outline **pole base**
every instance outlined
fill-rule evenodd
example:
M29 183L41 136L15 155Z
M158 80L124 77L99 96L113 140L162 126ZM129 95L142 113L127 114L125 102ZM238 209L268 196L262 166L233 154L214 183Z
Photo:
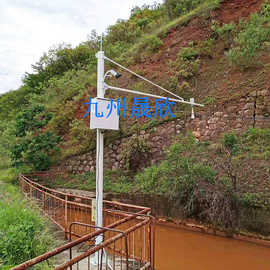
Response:
M99 258L98 252L96 253L95 253L93 257L90 257L90 263L94 266L100 265L101 264L97 261L102 261L102 264L106 264L107 262L109 265L109 261L108 259L106 263L106 254L103 253L102 260Z

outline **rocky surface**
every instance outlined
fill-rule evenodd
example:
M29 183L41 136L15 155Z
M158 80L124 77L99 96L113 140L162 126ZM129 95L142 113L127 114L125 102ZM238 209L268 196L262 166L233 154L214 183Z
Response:
M155 127L149 128L136 133L129 137L118 140L105 146L104 151L104 161L105 169L118 169L125 166L124 161L122 156L123 144L134 137L148 141L151 144L152 162L158 162L163 159L167 149L174 141L175 136L190 130L198 141L213 141L217 140L225 133L233 131L237 134L242 132L252 127L266 127L270 122L265 121L264 115L264 111L270 111L270 92L268 88L264 90L251 92L248 97L243 97L238 105L229 105L222 110L218 109L217 111L210 113L197 113L196 118L193 120L187 115L180 119L175 119ZM90 172L95 171L96 157L95 150L90 153L71 157L61 164L61 168L72 172L82 174L86 172Z

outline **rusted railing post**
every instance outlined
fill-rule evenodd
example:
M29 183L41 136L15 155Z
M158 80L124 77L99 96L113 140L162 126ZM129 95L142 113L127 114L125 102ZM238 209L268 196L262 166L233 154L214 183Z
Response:
M152 226L151 221L150 219L149 225L147 229L148 233L148 260L152 266L152 260L151 251L152 253L151 248L151 241L152 243L151 235L152 237L151 232L151 224Z
M144 264L143 269L154 269L155 251L155 219L149 215L145 215L149 210L149 208L135 206L113 202L105 201L108 207L112 207L114 209L106 209L103 218L104 225L108 225L106 228L102 227L95 231L87 234L87 227L96 227L87 223L92 221L89 218L89 210L92 210L87 197L71 195L48 188L37 183L27 178L27 177L19 173L19 183L26 196L35 197L34 203L40 207L40 202L44 212L64 231L66 237L73 232L69 229L69 225L75 217L76 213L79 214L80 219L84 218L86 222L83 226L86 226L86 235L82 236L74 231L74 236L79 237L79 241L75 240L72 245L68 246L65 245L43 255L29 261L13 269L20 270L29 268L31 266L43 261L72 247L91 239L93 240L98 236L104 236L106 231L120 232L123 236L110 236L109 232L107 238L104 238L101 246L96 247L77 257L67 262L58 269L71 269L71 266L89 256L105 248L112 249L115 254L120 254L121 258L121 266L122 264L122 255L126 256L126 270L129 266L129 257ZM123 224L123 231L112 229ZM122 248L122 237L125 237L125 245L124 249ZM116 243L121 243L121 247L119 249ZM116 208L125 209L127 211L119 210ZM138 236L137 243L134 242ZM112 216L112 223L109 221ZM133 243L131 242L133 234ZM40 199L40 192L42 195Z
M69 196L65 195L65 238L67 239L68 222L68 205L67 203L68 197Z
M44 188L42 188L42 210L44 210L45 202L45 197Z

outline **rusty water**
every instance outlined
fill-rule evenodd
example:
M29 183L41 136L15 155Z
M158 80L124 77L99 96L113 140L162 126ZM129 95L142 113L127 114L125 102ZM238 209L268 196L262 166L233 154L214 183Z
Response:
M157 270L270 270L270 247L233 239L186 230L165 224L156 224L156 249L155 263ZM72 210L69 217L79 221L82 214L86 222L90 222L90 216L87 217L82 213ZM83 228L78 228L77 233L82 234L88 233ZM106 221L110 223L117 220L112 217ZM122 224L122 228L118 229L125 229Z
M270 270L270 248L268 247L238 240L190 231L166 225L156 225L156 268L159 270Z
M189 231L166 225L156 225L156 261L155 267L159 270L226 270L270 270L270 248L264 246L237 240ZM79 207L79 204L74 206L69 202L70 206L66 208L62 200L54 202L57 206L56 210L51 213L53 219L61 225L67 225L74 221L82 222L87 224L91 224L91 212L89 206ZM82 231L82 227L74 231L80 235L91 233L86 230ZM135 239L144 239L145 231L140 231ZM44 206L49 208L50 215L50 200ZM109 225L113 221L111 217L107 217ZM31 185L30 194L35 191ZM122 217L112 216L113 219ZM125 228L118 227L120 230ZM135 248L134 253L138 252ZM121 226L127 226L125 223Z

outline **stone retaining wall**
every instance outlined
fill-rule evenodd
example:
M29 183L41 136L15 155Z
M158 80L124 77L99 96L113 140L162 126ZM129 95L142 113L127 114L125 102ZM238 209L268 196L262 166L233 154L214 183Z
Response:
M242 132L254 126L259 127L270 127L270 122L262 118L270 112L270 90L252 91L249 96L241 99L234 105L227 104L215 107L207 114L198 114L196 118L192 120L187 116L182 119L176 119L146 130L142 130L128 138L124 138L108 145L105 144L104 153L104 161L105 169L117 169L125 166L122 156L123 144L134 136L145 140L151 144L152 150L152 162L158 162L163 159L166 151L173 142L174 138L177 134L192 131L197 141L202 141L217 140L222 134L233 131L237 134ZM67 170L76 173L82 173L95 171L95 163L96 155L95 150L90 153L71 157L61 164L61 169Z

